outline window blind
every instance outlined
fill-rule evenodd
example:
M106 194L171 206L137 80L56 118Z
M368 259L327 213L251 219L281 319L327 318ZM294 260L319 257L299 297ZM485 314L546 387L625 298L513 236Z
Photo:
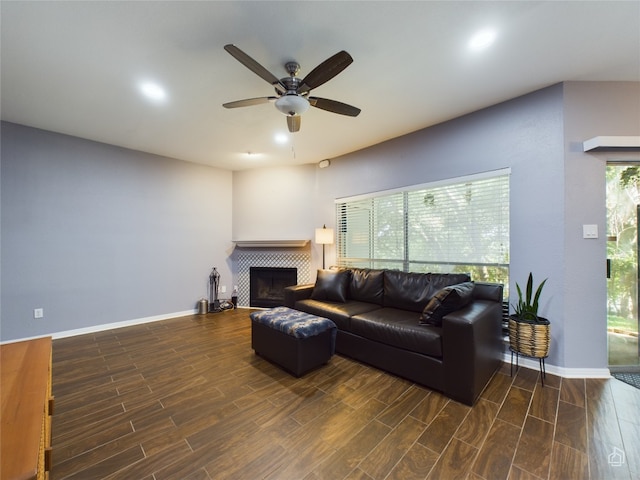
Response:
M371 197L336 202L338 265L374 268L393 268L408 271L451 272L471 272L473 280L507 282L509 258L509 174L501 174L496 176L462 181L443 185L417 187Z

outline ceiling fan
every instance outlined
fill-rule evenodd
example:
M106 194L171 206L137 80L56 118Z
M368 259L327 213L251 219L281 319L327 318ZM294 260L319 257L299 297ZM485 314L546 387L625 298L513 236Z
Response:
M345 51L340 51L320 64L302 79L297 76L300 66L297 62L287 62L284 67L290 76L279 79L247 54L233 44L228 44L223 48L241 63L260 77L275 87L276 96L252 98L225 103L222 107L229 108L235 108L256 105L274 101L277 109L287 116L287 124L290 132L300 131L301 115L311 106L342 115L355 117L362 111L358 108L341 102L309 95L310 91L327 82L337 75L353 62L353 58Z

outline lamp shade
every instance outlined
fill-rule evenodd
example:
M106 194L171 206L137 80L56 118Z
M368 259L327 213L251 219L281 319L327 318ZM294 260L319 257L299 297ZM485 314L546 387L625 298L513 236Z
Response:
M315 240L317 244L323 244L321 245L330 244L334 244L334 231L332 228L328 228L324 227L315 229Z

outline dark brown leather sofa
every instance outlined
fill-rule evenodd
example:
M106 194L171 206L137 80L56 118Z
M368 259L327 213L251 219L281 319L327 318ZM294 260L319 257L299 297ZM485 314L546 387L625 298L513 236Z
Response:
M502 303L502 284L473 283L467 274L408 273L392 270L351 269L319 270L316 284L291 286L285 289L285 306L330 319L337 324L336 352L342 354L439 391L453 399L469 405L473 404L501 363L502 354L501 331Z

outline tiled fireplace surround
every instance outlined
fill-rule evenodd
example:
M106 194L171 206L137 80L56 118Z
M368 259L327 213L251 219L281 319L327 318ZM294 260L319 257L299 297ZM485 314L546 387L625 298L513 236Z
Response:
M238 306L247 307L250 305L250 267L258 267L297 268L297 280L298 284L311 283L311 259L310 244L304 247L252 248L236 248L238 272Z

